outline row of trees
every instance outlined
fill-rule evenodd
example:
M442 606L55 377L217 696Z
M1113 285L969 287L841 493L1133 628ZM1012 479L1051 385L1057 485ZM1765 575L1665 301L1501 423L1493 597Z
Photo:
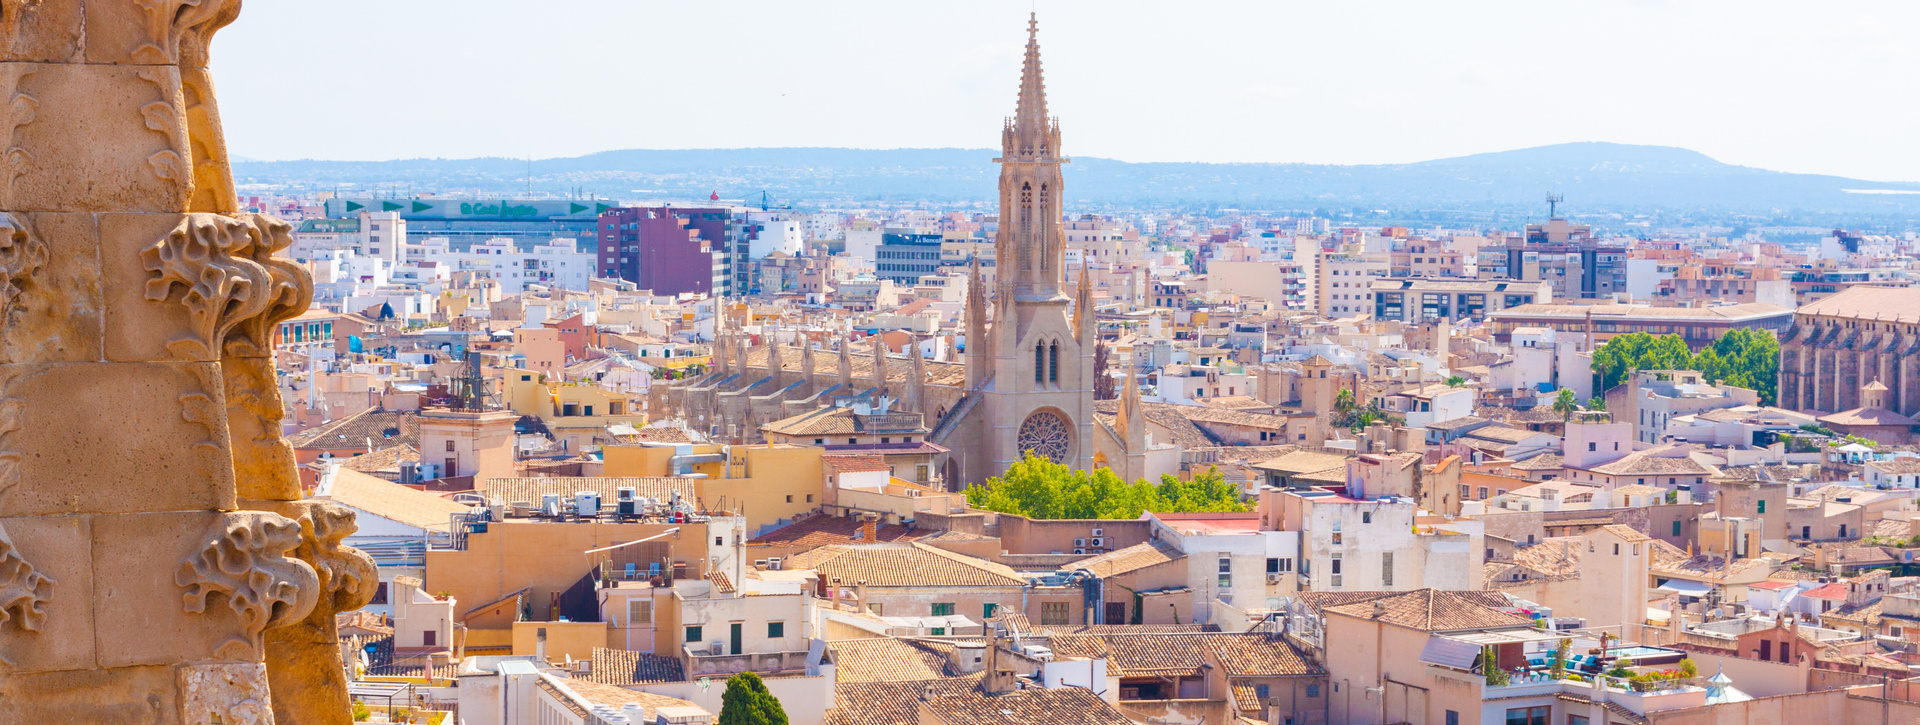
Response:
M964 491L970 507L1043 519L1137 518L1144 512L1219 512L1247 510L1236 487L1225 482L1215 468L1186 481L1164 474L1156 485L1143 479L1129 483L1106 467L1084 472L1029 453L1026 457L1010 466L1005 476L989 478L985 485L973 484Z
M1596 393L1600 394L1624 382L1633 370L1692 370L1700 372L1710 383L1732 385L1757 391L1763 405L1775 405L1777 398L1779 342L1770 331L1751 329L1732 329L1696 355L1678 335L1655 335L1637 332L1614 337L1594 351L1592 366L1596 379Z

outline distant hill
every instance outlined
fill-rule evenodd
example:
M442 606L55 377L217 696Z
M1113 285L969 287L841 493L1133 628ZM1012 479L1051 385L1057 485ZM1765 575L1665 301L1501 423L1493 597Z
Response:
M1684 148L1603 143L1571 143L1403 164L1372 165L1137 163L1077 156L1066 172L1069 208L1096 210L1109 206L1228 207L1263 210L1386 210L1397 218L1437 218L1538 214L1547 191L1563 194L1574 215L1651 215L1667 219L1746 217L1815 223L1823 216L1896 220L1920 213L1920 195L1847 193L1848 188L1920 193L1920 183L1871 182L1831 176L1783 173L1725 164ZM884 202L992 203L995 192L995 151L984 149L755 148L686 150L623 150L531 162L533 190L560 195L578 189L615 199L703 198L715 190L728 199L755 197L765 189L775 204L807 205ZM530 164L520 159L476 158L384 161L237 161L232 165L240 183L317 190L353 183L360 189L501 195L525 193Z

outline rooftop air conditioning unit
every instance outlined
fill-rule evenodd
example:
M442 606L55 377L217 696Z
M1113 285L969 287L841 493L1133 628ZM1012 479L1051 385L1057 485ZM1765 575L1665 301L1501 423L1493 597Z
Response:
M724 641L716 641L709 642L709 650L711 655L721 655L725 654L726 644Z
M1278 584L1281 580L1282 574L1277 572L1270 572L1266 574L1266 580L1268 584Z
M1101 528L1093 528L1091 531L1091 535L1097 537L1104 536L1104 530Z
M770 557L767 561L767 568L770 570L782 570L782 558L774 557Z
M600 495L593 491L580 491L575 494L576 513L582 517L594 517L598 515L601 507Z
M1094 538L1090 540L1089 545L1094 547L1098 547L1103 546L1103 538Z
M549 516L558 516L560 512L561 495L557 494L544 494L542 498L542 503L541 510L544 515Z
M1074 545L1078 547L1083 547L1087 545L1087 542L1085 538L1076 538Z

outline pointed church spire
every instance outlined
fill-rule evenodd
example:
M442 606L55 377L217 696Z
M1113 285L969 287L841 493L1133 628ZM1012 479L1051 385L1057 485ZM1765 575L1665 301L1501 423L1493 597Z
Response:
M1123 369L1126 380L1120 403L1120 413L1116 418L1116 423L1121 425L1120 435L1129 453L1144 452L1145 434L1144 418L1139 388L1130 359Z
M926 393L926 370L918 336L913 336L909 342L907 352L909 356L910 365L907 395L907 408L924 416L929 412L925 409ZM928 420L929 425L933 422Z
M780 385L780 378L784 372L784 357L782 353L778 326L772 326L767 330L768 358L768 375L775 386Z
M986 294L980 274L977 252L970 264L966 309L966 337L967 354L965 365L967 390L976 390L985 381L990 357L990 345L987 330Z
M1083 264L1079 278L1079 284L1076 292L1074 320L1076 338L1080 341L1083 346L1093 344L1095 335L1095 318L1093 306L1093 296L1089 269Z
M1026 48L1019 94L1013 125L1016 144L1010 154L1051 156L1051 145L1046 143L1050 124L1037 35L1037 12L1030 15L1029 38Z
M850 337L843 336L839 342L839 380L838 384L840 389L837 395L847 395L851 393L851 387L853 383L851 349L852 341Z
M818 388L815 382L816 364L813 341L803 334L798 340L802 346L801 356L802 378L803 389L800 394L804 397L813 395Z
M886 350L881 335L877 333L871 336L872 344L874 386L876 397L884 396L886 392L886 384L888 375Z

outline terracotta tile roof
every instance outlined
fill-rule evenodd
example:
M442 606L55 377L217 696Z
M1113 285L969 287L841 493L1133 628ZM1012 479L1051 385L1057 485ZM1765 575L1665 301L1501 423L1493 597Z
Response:
M1855 426L1881 426L1910 427L1920 424L1910 417L1882 408L1857 408L1819 417L1818 422L1828 425Z
M881 455L863 454L836 453L823 455L821 459L824 465L830 465L836 472L860 472L891 471L892 468Z
M933 687L937 693L972 691L983 677L975 674L964 677L896 682L850 682L842 679L834 688L835 700L833 708L827 711L823 725L917 725L919 704L926 688Z
M1397 592L1373 591L1335 592L1329 591L1308 591L1298 593L1295 598L1313 614L1319 617L1327 607L1359 603L1366 603L1378 599L1395 596ZM1481 590L1452 591L1455 596L1492 608L1504 609L1512 606L1506 596L1498 592Z
M582 679L603 684L623 686L627 685L670 682L680 682L686 680L682 663L675 657L617 649L597 648L592 649L591 671Z
M339 460L341 468L371 474L389 481L398 480L401 462L417 462L420 458L419 452L409 445L402 444L393 446L367 454Z
M953 645L948 642L886 638L869 638L828 642L828 647L833 651L836 683L916 682L946 678L951 675L948 666Z
M1636 542L1647 541L1652 538L1640 531L1624 524L1610 524L1600 528L1630 542Z
M1230 676L1283 676L1324 674L1324 670L1314 664L1289 642L1258 633L1172 633L1168 634L1108 634L1054 635L1049 638L1049 645L1057 655L1103 658L1108 661L1109 672L1121 677L1158 675L1202 676L1208 653L1213 653Z
M813 569L826 578L839 577L845 585L864 580L872 587L937 587L970 586L1009 587L1023 586L1027 580L1005 565L959 554L916 543L884 544L864 545L829 545L795 555L784 566L790 569Z
M1585 469L1597 473L1608 475L1631 475L1644 474L1710 476L1717 475L1718 471L1712 467L1700 464L1688 456L1673 457L1650 455L1651 451L1635 451L1615 461Z
M1394 625L1430 632L1442 632L1531 626L1533 621L1525 617L1478 603L1455 593L1433 589L1424 589L1408 592L1398 593L1369 602L1326 607L1326 611L1360 619L1375 619L1376 604L1384 608L1379 620Z
M1462 437L1501 443L1516 444L1537 436L1550 435L1541 432L1496 425L1483 426L1468 433Z
M907 528L891 524L877 526L876 531L877 542L866 542L853 537L863 526L859 518L817 515L808 517L750 539L747 545L769 545L788 546L806 549L838 544L878 543L924 540L942 532Z
M370 440L376 449L402 444L418 447L418 414L410 411L368 410L288 436L288 441L296 448L338 449L357 448L364 450Z
M1348 455L1301 450L1292 452L1274 459L1255 464L1254 468L1289 474L1314 473L1336 468L1344 469Z
M1184 554L1173 547L1157 541L1150 541L1117 550L1073 563L1069 568L1085 570L1103 578L1115 576L1185 558Z
M615 505L617 489L624 487L636 488L636 496L653 498L663 502L671 500L673 492L677 491L685 499L693 500L698 508L696 488L693 479L673 477L556 477L506 477L482 479L476 482L476 489L490 500L498 500L506 503L523 502L538 507L546 494L560 495L564 505L573 501L576 493L583 491L592 491L600 494L603 508L609 508Z
M1154 403L1142 403L1142 415L1147 421L1166 430L1170 442L1185 448L1203 448L1221 445L1222 441L1187 417L1181 415L1178 409L1199 407L1195 406L1182 406ZM1095 419L1109 428L1113 427L1119 404L1117 400L1095 401ZM1156 439L1162 437L1156 434Z
M1868 319L1878 319L1889 322L1920 321L1920 290L1901 288L1866 286L1850 286L1831 296L1796 309L1797 315L1848 317Z
M1056 625L1039 627L1035 631L1043 635L1096 634L1164 634L1187 633L1216 633L1220 631L1220 626L1213 624L1168 624L1154 625L1107 624L1103 625Z
M1091 691L1080 687L1064 687L1055 689L1034 688L1017 690L1000 694L991 694L973 691L936 695L923 704L939 722L949 725L1134 725L1132 721Z
M1564 465L1564 459L1562 455L1553 453L1543 453L1511 464L1510 468L1515 470L1532 471L1553 471L1562 469Z
M468 512L470 507L431 493L417 490L354 470L340 468L322 481L323 486L315 492L315 498L330 500L377 516L411 526L440 531L449 530L451 514Z
M1259 697L1255 684L1248 680L1230 681L1230 686L1237 709L1243 712L1259 712L1265 705Z

